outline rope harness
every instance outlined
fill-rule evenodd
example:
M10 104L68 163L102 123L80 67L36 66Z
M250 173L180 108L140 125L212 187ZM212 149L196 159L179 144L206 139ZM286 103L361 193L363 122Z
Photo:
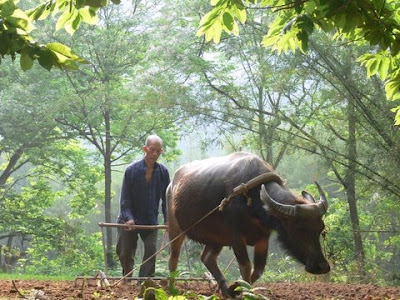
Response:
M230 195L222 200L220 204L206 214L189 227L183 231L168 243L167 243L146 260L142 262L139 266L133 269L114 284L113 283L112 288L128 277L139 267L151 259L162 251L168 246L180 237L185 234L190 230L201 222L213 213L218 210L222 212L234 196L244 195L247 199L247 205L251 207L252 199L248 195L248 191L264 183L275 181L279 184L283 184L284 180L277 174L273 172L269 172L260 175L250 180L246 183L241 183L239 186L235 187Z

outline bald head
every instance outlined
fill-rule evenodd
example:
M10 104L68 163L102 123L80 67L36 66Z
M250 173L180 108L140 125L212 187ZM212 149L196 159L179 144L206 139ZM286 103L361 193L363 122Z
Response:
M161 145L161 146L163 145L163 141L162 140L158 135L153 134L153 135L148 136L146 140L145 146L150 146L152 144L157 143Z
M162 140L159 136L155 135L151 135L147 137L145 145L143 146L143 150L145 153L145 160L148 167L152 167L158 159L161 154L163 150L163 144Z

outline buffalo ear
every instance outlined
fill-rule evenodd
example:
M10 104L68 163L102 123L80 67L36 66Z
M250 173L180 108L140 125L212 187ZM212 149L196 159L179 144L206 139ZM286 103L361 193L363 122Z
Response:
M304 198L310 202L313 203L315 203L315 200L313 196L306 191L302 191L302 194L303 198Z

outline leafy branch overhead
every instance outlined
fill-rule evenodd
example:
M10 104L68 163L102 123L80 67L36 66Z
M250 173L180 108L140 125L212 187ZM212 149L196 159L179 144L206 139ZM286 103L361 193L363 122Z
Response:
M98 9L108 4L108 0L51 0L41 4L31 9L25 10L18 6L19 0L0 0L0 62L6 56L10 56L14 61L20 54L20 65L23 70L29 70L36 59L41 66L49 70L54 66L64 69L77 69L77 63L84 63L87 61L71 52L70 48L60 43L50 43L43 45L34 40L31 34L35 29L35 23L50 17L57 18L56 30L64 29L71 35L78 29L82 22L93 25L97 23L98 19L97 14ZM113 3L118 4L121 0L112 0Z
M400 100L400 0L361 0L357 1L341 0L257 0L211 0L212 10L203 17L197 34L200 36L204 35L207 41L219 42L223 31L239 35L239 28L238 23L246 23L246 9L264 9L269 12L273 12L274 20L270 24L269 29L261 42L264 46L278 52L294 51L299 50L306 53L309 45L309 38L314 30L321 30L328 33L332 33L332 38L352 43L363 44L368 44L375 47L375 52L367 53L358 58L359 63L366 67L368 76L378 75L385 84L386 95L389 100ZM400 106L394 109L396 113L396 124L400 126Z

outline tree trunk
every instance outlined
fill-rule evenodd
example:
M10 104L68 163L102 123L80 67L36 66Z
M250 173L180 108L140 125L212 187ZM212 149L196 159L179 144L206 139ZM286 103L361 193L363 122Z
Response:
M356 172L357 148L356 141L356 121L355 100L353 97L349 97L348 104L348 122L349 136L347 145L348 149L349 164L345 180L345 186L348 204L349 204L349 209L355 247L355 257L357 261L359 275L361 280L364 280L366 276L365 267L365 258L362 239L360 231L358 209L357 211L356 182L355 176Z
M0 187L5 185L5 182L6 184L8 178L10 177L13 172L16 165L18 161L21 157L23 153L23 150L20 148L15 151L15 152L11 157L6 167L0 175Z
M104 161L105 183L105 223L112 223L111 216L111 185L112 181L111 174L111 135L110 112L109 107L107 104L104 112L105 126L106 131L105 140L105 150ZM112 241L112 228L106 228L106 262L108 267L112 267L114 264L113 260Z
M5 272L5 265L3 259L3 247L0 243L0 270L3 272Z

